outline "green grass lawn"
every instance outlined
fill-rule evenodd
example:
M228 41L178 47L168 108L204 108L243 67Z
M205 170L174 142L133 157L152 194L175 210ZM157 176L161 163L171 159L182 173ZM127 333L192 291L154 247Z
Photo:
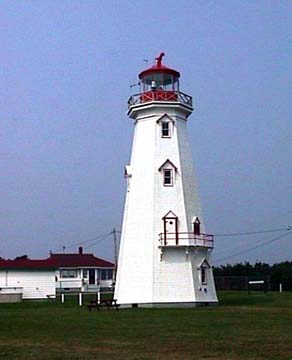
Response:
M247 359L292 359L292 293L260 295L249 296L244 292L226 292L219 294L220 306L191 309L135 309L107 310L87 312L87 306L77 307L77 298L69 300L64 304L57 302L25 302L17 304L0 304L0 359L144 359L214 359L218 360Z

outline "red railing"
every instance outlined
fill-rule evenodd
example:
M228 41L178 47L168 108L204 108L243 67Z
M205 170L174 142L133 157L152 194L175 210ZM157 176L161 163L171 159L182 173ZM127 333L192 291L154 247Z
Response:
M192 107L192 97L188 95L178 91L172 91L156 90L154 91L149 91L131 96L128 102L129 107L147 102L158 101L163 101L178 102L188 106Z
M205 234L196 235L193 233L183 232L179 232L177 233L160 233L159 236L160 245L163 246L196 246L207 247L212 248L214 245L214 237L213 235Z

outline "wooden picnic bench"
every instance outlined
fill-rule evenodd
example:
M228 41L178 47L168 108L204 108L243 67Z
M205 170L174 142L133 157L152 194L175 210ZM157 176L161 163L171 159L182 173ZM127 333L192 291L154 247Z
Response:
M112 308L116 308L117 312L119 309L119 304L117 304L117 300L113 299L103 299L105 300L100 300L98 303L98 300L90 300L88 307L88 308L90 312L92 308L96 308L99 312L101 307L107 307L108 311L109 310Z

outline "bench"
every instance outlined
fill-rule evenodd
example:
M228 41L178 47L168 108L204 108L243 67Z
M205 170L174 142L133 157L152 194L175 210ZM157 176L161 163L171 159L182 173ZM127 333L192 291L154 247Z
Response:
M101 307L107 307L108 310L115 307L118 312L119 308L119 305L115 299L103 299L105 300L100 300L100 302L97 301L99 300L91 300L88 305L88 308L90 312L92 308L96 308L99 312Z

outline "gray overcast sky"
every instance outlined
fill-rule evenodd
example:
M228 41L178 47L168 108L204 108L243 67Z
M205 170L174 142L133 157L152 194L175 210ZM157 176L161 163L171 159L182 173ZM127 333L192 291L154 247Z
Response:
M16 1L0 1L1 22L0 143L1 165L0 192L0 256L12 258L27 253L31 258L46 257L49 252L108 232L121 226L125 188L123 168L129 161L133 127L126 115L128 97L136 88L130 89L130 84L137 82L137 75L145 66L144 58L150 66L160 51L166 52L165 63L181 72L181 90L193 96L195 110L189 121L189 128L207 232L216 234L281 228L292 223L292 168L291 83L291 25L292 7L290 1L189 1L75 1ZM278 262L292 258L292 234L253 251L221 262L254 261ZM217 237L213 259L223 258L283 234L279 232L255 236ZM86 250L104 258L112 258L112 242L110 237Z

